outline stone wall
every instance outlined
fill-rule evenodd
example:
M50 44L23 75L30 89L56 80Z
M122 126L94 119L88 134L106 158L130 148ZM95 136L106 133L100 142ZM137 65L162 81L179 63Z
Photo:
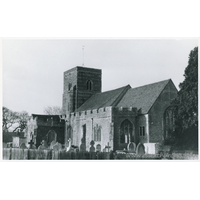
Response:
M113 119L112 121L114 125L114 150L122 150L127 147L127 144L120 144L120 127L123 121L127 119L131 122L133 127L132 134L133 137L132 138L133 142L137 143L138 140L136 126L136 122L137 110L138 109L130 107L132 108L113 108Z
M148 114L145 115L141 114L140 114L137 119L138 119L137 124L138 141L138 142L143 143L147 143L149 140L149 134L148 119ZM140 127L144 127L145 133L144 137L143 135L142 137L139 133L140 131Z
M99 69L88 68L82 67L76 67L64 72L64 80L63 85L64 83L63 89L64 87L63 96L63 114L69 113L73 112L82 105L85 101L89 99L93 94L101 92L101 70ZM91 89L88 89L87 84L88 81L91 81Z
M112 149L113 149L113 142L112 144L113 139L110 135L112 119L112 107L105 107L107 108L102 108L98 109L90 110L79 112L72 113L67 116L66 115L65 121L66 119L66 127L71 126L73 130L72 143L74 145L80 147L81 143L81 139L83 138L83 126L86 125L86 150L88 151L90 147L90 142L95 139L94 138L94 127L98 125L99 128L100 126L101 132L101 141L94 141L95 143L94 147L96 148L96 145L99 144L101 145L101 150L106 146L108 142ZM68 136L67 129L65 132L65 142L67 142L66 139Z
M164 131L163 128L163 117L165 110L169 107L170 103L177 95L177 90L171 80L166 86L159 96L156 101L152 107L149 112L149 129L150 135L149 142L151 143L155 143L160 142L163 138Z
M119 142L119 133L120 135L119 129L122 122L127 119L132 123L133 127L133 131L132 133L134 142L138 140L137 135L135 131L136 122L137 108L117 108L107 107L103 108L72 113L66 116L61 116L66 122L66 127L70 126L73 130L73 136L71 136L73 146L74 145L80 147L81 143L81 139L83 138L83 126L86 125L86 150L88 151L90 147L90 143L93 139L95 143L94 148L99 144L101 145L101 152L103 149L109 142L110 150L117 150L125 148L122 144L122 147ZM94 134L94 128L98 126L101 130L101 141L95 141ZM65 142L67 142L66 140L69 136L67 130L65 132ZM124 146L127 147L127 144Z
M33 114L33 118L35 119L37 124L37 128L34 131L35 136L36 134L36 147L40 146L42 140L47 140L47 136L48 132L52 130L56 132L57 136L57 141L62 144L64 144L65 123L65 121L61 119L60 119L59 115L37 115Z

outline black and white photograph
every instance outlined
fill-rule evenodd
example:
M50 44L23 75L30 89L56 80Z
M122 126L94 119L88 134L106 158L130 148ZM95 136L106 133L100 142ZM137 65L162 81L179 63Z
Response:
M198 160L198 38L145 38L115 39L63 39L11 38L2 40L3 80L3 91L2 124L3 138L2 143L3 160L127 160L131 161L142 160Z
M154 0L128 1L101 1L81 0L67 1L60 0L54 1L45 1L3 0L0 4L0 61L1 87L0 142L0 199L10 199L31 200L40 199L50 200L67 199L95 199L99 200L110 199L118 200L137 199L167 200L172 199L198 199L200 174L198 115L198 61L199 57L198 48L200 43L199 4L198 0L182 1L162 1Z

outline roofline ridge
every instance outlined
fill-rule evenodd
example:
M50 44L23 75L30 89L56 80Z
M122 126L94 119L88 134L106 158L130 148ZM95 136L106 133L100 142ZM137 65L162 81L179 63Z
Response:
M130 88L130 85L127 85L128 86L120 87L121 88L115 89L115 90L111 90L107 92L111 92L111 91L119 90L120 89L123 89L118 96L116 97L116 99L113 101L113 103L111 103L111 106L113 106L113 104L115 105L116 104L121 100L122 97L121 97L121 93L124 96L123 93L124 93L124 91L127 91ZM107 100L108 103L109 99ZM101 106L98 109L101 108ZM128 88L128 89L127 88ZM120 97L121 97L121 98ZM115 102L116 102L116 103Z
M136 89L141 87L145 87L146 86L160 83L166 81L171 81L169 80L173 81L170 79L172 78L168 79L156 82L148 84L143 85L136 87L130 89Z
M129 83L128 85L114 89L108 90L103 92L99 92L92 95L91 97L96 95L108 92L114 91L119 89L126 88L128 86L132 87L130 85Z
M131 86L129 85L127 85L124 89L115 100L112 104L113 107L117 106L117 105L121 100L127 92L130 88L131 90Z
M147 113L149 113L149 112L157 100L164 90L171 80L172 84L173 83L171 79L169 79L165 80L166 81L168 81L164 87L162 89L159 94L156 98L155 100L148 110ZM160 82L164 82L165 81L160 81Z

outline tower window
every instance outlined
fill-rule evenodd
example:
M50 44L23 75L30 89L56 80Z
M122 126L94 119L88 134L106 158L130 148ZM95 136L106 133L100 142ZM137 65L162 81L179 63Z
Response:
M70 90L72 86L72 83L69 83L68 86L68 90Z
M93 81L89 80L87 82L87 90L91 91L92 89L92 82Z
M139 135L143 137L144 135L145 137L145 127L144 126L140 126L139 129Z

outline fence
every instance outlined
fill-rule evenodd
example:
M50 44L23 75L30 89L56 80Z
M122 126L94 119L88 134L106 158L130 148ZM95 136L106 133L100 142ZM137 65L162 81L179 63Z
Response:
M67 152L63 150L58 151L52 150L46 150L30 149L10 148L3 148L3 159L6 160L86 160L105 159L114 159L114 155L112 152L108 153L109 152Z
M120 152L122 153L104 152L67 152L63 150L58 151L52 150L45 150L31 149L9 148L3 148L3 159L6 160L111 160L115 159L116 160L159 160L163 159L168 160L198 160L198 154L185 153L181 153L163 154L165 155L160 154L156 154L152 155L152 154L137 155L134 153L128 153Z

